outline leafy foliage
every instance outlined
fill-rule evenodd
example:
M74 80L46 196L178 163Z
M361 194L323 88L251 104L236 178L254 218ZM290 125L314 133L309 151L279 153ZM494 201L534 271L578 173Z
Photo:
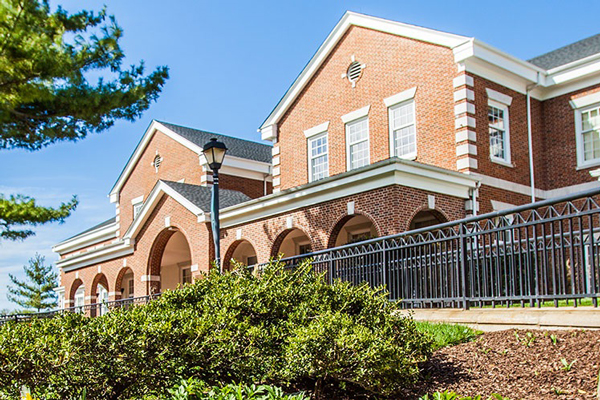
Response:
M71 15L60 7L55 12L51 11L47 0L0 0L0 149L22 148L34 151L56 141L81 139L91 132L99 132L112 126L117 119L133 120L142 114L158 96L168 76L168 68L162 67L145 77L143 63L123 69L124 54L118 43L123 33L113 17L108 15L104 9L98 13L83 11ZM87 78L93 74L102 76L92 85Z
M454 392L445 391L443 392L436 392L431 395L433 396L426 395L419 400L484 400L485 398L479 395L473 397L467 396L469 397L463 397L458 395ZM488 400L511 400L498 394L493 394L486 399Z
M62 223L75 209L78 203L76 196L70 202L61 204L58 208L43 207L36 204L34 199L21 195L11 196L7 199L0 193L0 238L12 240L21 240L26 238L35 234L31 229L15 229L15 226L36 226L50 222L58 222Z
M287 271L275 261L256 277L244 269L223 276L214 271L207 277L175 291L168 291L151 304L114 311L93 319L70 313L48 320L35 320L28 324L5 323L0 329L0 393L13 397L24 383L40 398L74 398L86 388L89 399L137 398L147 395L166 395L166 388L178 383L182 377L191 377L212 385L239 383L273 384L292 389L315 389L317 398L323 389L342 386L388 395L418 378L418 363L424 361L430 353L431 341L418 331L413 320L398 313L398 305L389 302L383 291L339 282L331 285L306 264L294 271Z
M175 400L307 400L310 399L303 394L288 395L279 387L267 385L256 385L230 384L223 386L210 386L194 378L183 380L179 385L169 390L169 395L164 397L164 399Z
M34 309L38 311L55 307L57 299L54 289L57 285L57 275L53 270L52 265L45 265L45 257L37 254L29 260L29 266L23 266L27 281L19 281L14 275L9 274L10 279L14 286L9 286L7 296L10 301L18 305L27 309Z

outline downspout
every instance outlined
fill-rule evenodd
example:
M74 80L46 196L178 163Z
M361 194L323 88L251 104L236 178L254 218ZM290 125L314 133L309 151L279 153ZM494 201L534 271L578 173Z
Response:
M476 187L472 189L472 206L473 216L476 216L477 214L477 200L479 188L481 187L481 182L479 181L476 182Z
M536 81L537 82L532 85L527 86L526 90L527 112L527 119L528 141L529 162L530 172L530 179L531 201L532 203L536 201L535 190L534 165L532 135L531 112L530 92L539 85L540 75L538 71Z

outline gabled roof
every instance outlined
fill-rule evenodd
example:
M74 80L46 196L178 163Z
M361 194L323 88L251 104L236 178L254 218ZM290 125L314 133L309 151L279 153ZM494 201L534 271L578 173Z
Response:
M228 149L227 155L268 163L272 161L271 145L264 144L256 142L219 134L181 126L169 123L158 121L164 126L170 129L177 134L200 147L207 143L213 137L225 143Z
M192 203L208 214L211 208L211 188L205 186L201 186L169 181L162 181ZM252 199L239 191L224 189L219 189L219 207L220 209L232 206Z
M115 223L116 221L116 217L113 217L109 219L91 227L91 228L85 230L62 241L61 243L74 239L80 236L82 236L96 230L110 225Z
M184 127L168 123L161 122L153 120L147 129L110 192L110 199L112 203L117 201L119 192L137 163L150 141L156 131L161 132L177 142L191 150L200 156L202 153L202 146L214 136L225 143L229 150L225 159L224 166L226 166L230 163L242 160L247 168L261 170L266 168L268 170L271 163L271 145L263 144L219 134Z
M536 57L529 60L531 63L548 70L600 53L600 34L598 34L587 38L568 45Z
M344 15L299 75L261 126L260 130L266 129L276 123L289 107L340 40L348 29L352 26L357 26L405 37L446 47L453 48L470 40L470 38L427 28L384 19L348 11ZM268 139L270 132L263 132L263 139Z

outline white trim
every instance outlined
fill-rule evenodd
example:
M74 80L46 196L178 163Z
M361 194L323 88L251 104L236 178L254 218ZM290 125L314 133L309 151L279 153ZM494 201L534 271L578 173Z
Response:
M516 205L495 200L491 200L491 203L493 211L501 211L513 208L517 206L518 205Z
M143 275L139 278L141 278L141 282L160 282L161 280L161 279L160 275Z
M454 102L457 102L465 99L469 101L474 101L474 91L470 89L463 88L454 92L453 97L454 95Z
M370 147L370 127L368 115L359 118L355 118L348 121L344 126L345 134L346 151L347 171L349 171L353 169L357 169L362 167L352 168L352 161L353 161L351 156L350 147L362 142L367 141L367 165L370 164L370 154L371 156ZM348 125L364 122L363 121L367 122L367 139L351 143L348 138Z
M379 188L392 185L398 185L410 187L467 199L470 195L470 191L476 187L477 178L465 174L411 161L394 158L369 165L359 169L276 193L223 209L220 214L222 227L226 228L248 223L255 220L285 213L301 208Z
M277 140L278 129L277 124L271 124L271 125L260 127L259 131L261 134L261 139L264 140L273 141L273 142Z
M273 157L272 161L272 165L275 166L279 165L280 163L280 156L275 156L277 157Z
M488 99L493 100L504 105L509 106L512 104L513 97L512 99L512 97L494 90L492 89L486 88Z
M329 121L323 123L311 128L304 131L304 134L307 139L311 137L325 132L328 131L329 123Z
M456 104L454 107L455 116L457 116L461 114L469 113L474 115L475 113L475 106L473 103L465 102L461 102L463 103Z
M390 150L390 157L397 157L409 160L415 160L417 157L418 148L417 133L417 129L416 106L414 98L409 98L404 101L399 103L395 103L388 107L389 146ZM394 141L394 134L395 130L397 130L409 127L410 125L414 126L415 142L415 151L401 155L396 154L396 149ZM414 117L412 124L408 124L403 126L398 127L394 127L392 123L392 115L393 111L405 105L406 104L412 104L413 119Z
M327 162L327 170L324 178L329 176L329 139L327 130L321 132L317 135L313 135L307 139L307 152L308 174L309 182L314 181L313 173L313 169L312 162L314 158L311 153L311 146L313 142L325 136L326 140L327 152L318 156L319 158L326 154Z
M134 250L133 244L129 241L120 241L99 249L90 250L89 252L77 254L57 261L56 266L63 269L64 273L113 259L133 254Z
M600 104L597 103L595 104L592 103L585 107L576 109L574 110L575 132L576 146L577 170L585 169L593 167L600 165L600 158L593 159L589 160L584 160L584 145L582 127L582 113L591 110L589 109L600 108ZM583 100L581 103L584 104Z
M490 106L502 110L503 114L504 132L503 142L504 148L504 157L498 157L492 154L491 149L489 138L489 132L488 135L488 145L490 149L489 157L492 162L506 166L513 167L511 160L510 120L509 107L507 104L497 102L491 99L488 99L488 106ZM488 133L489 131L489 122L488 124Z
M273 186L280 186L281 182L281 181L280 177L274 177L272 182Z
M408 89L384 99L384 103L388 108L408 100L414 99L416 93L417 87L415 87Z
M268 135L263 132L271 125L276 124L293 103L344 35L351 26L356 26L405 37L450 48L453 48L471 39L466 37L384 19L351 12L346 12L340 21L334 28L276 106L261 126L264 140Z
M466 127L472 128L476 128L476 119L473 117L465 115L466 116L459 117L455 119L455 129L458 129Z
M280 147L278 146L273 146L272 149L272 156L275 156L280 154Z
M57 253L65 253L88 247L98 243L106 241L116 237L115 233L119 230L120 224L117 222L111 224L83 234L78 235L70 239L68 239L52 247L52 250Z
M476 132L471 130L461 130L461 131L455 133L455 141L458 143L469 140L469 141L476 142Z
M600 181L600 169L596 169L596 170L589 171L590 176L595 177L593 178L598 178Z
M573 109L578 109L590 106L600 102L600 92L596 92L591 94L574 99L570 100L570 104Z
M475 159L469 157L457 160L456 164L457 166L457 170L468 169L466 168L473 169L477 169L478 167L478 161Z
M456 88L462 86L469 86L473 87L474 85L474 81L473 77L470 76L465 74L461 74L463 75L458 76L453 79L453 87Z
M346 114L341 116L341 119L343 122L345 124L349 123L364 117L368 116L369 111L370 109L370 105L369 105L359 109Z
M468 155L477 155L477 146L473 144L467 143L466 143L456 147L456 154L457 156Z
M280 168L281 167L277 166L273 168L272 172L273 176L277 176L280 175Z
M132 205L136 205L135 204L143 202L144 196L142 195L132 199L131 202Z
M204 211L192 203L172 188L162 181L158 181L157 183L150 193L139 214L134 220L124 235L125 240L135 238L159 201L164 194L169 196L179 203L198 218L204 215Z

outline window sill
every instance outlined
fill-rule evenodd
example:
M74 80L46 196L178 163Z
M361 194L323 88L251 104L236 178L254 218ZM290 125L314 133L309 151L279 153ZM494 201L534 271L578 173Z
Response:
M600 159L598 160L583 164L579 164L579 162L575 170L583 170L593 168L599 166L600 166Z
M490 160L491 162L507 167L514 168L514 164L510 163L512 162L507 162L506 160L498 159L491 157Z

